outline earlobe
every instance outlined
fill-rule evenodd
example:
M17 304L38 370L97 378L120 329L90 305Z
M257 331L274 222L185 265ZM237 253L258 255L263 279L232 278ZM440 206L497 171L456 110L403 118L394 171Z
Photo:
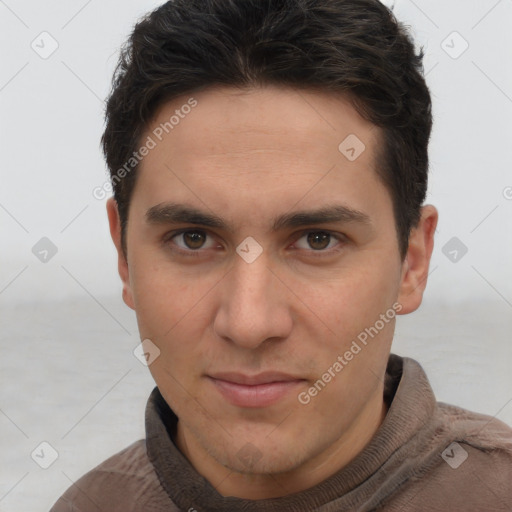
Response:
M430 262L434 243L434 234L436 229L438 218L438 214L437 210L434 206L429 205L422 207L420 220L417 226L411 230L407 253L403 263L399 296L398 301L402 306L401 314L406 314L415 311L420 305L422 301L424 291L426 287Z
M123 285L122 297L127 306L134 310L135 308L131 288L129 274L129 267L122 248L121 237L121 223L117 203L113 197L112 197L107 200L106 206L109 223L110 233L118 255L118 271L122 281Z

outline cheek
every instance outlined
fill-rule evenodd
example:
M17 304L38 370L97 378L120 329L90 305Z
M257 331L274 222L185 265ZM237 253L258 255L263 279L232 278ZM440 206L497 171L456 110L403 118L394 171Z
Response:
M138 320L142 335L158 338L171 330L177 322L191 312L207 285L200 279L195 280L192 287L191 282L165 264L152 262L151 258L133 257L130 270L132 291Z
M137 320L141 339L149 339L160 349L160 356L150 368L153 375L167 372L177 376L184 373L193 360L201 361L201 341L204 337L204 332L208 327L208 317L204 308L208 305L207 296L218 279L198 275L192 280L179 272L172 271L168 266L146 263L138 264L134 258L133 273L133 291Z
M158 348L160 355L148 366L153 378L167 401L174 410L181 410L183 405L190 402L196 388L196 370L200 372L202 359L199 340L205 328L200 319L201 298L204 294L202 286L185 286L177 276L170 277L159 269L147 267L147 271L134 273L135 286L134 291L137 321L141 339L150 339Z
M328 332L323 326L322 332L328 333L310 354L314 364L314 373L320 390L311 403L311 409L319 418L324 416L325 421L329 421L329 412L334 406L346 411L355 411L361 408L363 397L369 397L375 390L379 383L387 362L387 357L393 337L396 313L396 299L398 292L398 279L394 278L388 267L386 272L378 268L359 273L354 272L332 283L328 293L321 297L317 295L315 310L320 312L320 317L329 328ZM308 337L313 336L314 326ZM315 319L314 323L318 326L319 322ZM310 390L316 394L316 389Z
M342 339L346 341L350 338L356 336L361 330L372 325L395 303L399 289L399 269L395 272L388 266L384 268L374 265L360 270L354 269L348 270L330 282L327 291L320 293L316 293L315 305L311 308L317 313L320 318L325 319L325 324L330 327L334 334L340 334Z

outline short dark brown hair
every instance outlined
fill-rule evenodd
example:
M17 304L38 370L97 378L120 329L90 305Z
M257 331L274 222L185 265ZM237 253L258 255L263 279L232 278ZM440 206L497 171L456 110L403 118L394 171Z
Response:
M106 127L101 141L120 214L123 251L126 257L126 230L130 201L136 181L137 165L120 180L118 171L130 160L151 120L162 104L176 97L216 85L248 88L256 86L275 85L345 94L363 118L382 128L382 143L379 148L377 172L392 196L400 255L405 257L411 228L417 225L427 189L428 163L428 147L432 126L431 97L423 75L423 48L416 53L413 41L407 30L379 0L170 0L139 21L121 51L106 108Z

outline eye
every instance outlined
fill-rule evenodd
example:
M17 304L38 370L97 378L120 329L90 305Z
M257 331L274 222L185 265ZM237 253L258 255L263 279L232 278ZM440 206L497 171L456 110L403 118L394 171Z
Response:
M196 252L200 249L214 248L214 244L213 239L210 243L210 247L204 244L208 237L207 233L201 230L186 230L171 235L166 238L165 242L175 244L182 252Z
M299 238L295 244L299 249L312 250L315 252L331 252L330 250L342 244L343 240L341 236L338 236L326 231L310 231L305 233ZM305 243L300 241L305 240ZM339 243L332 243L336 241Z

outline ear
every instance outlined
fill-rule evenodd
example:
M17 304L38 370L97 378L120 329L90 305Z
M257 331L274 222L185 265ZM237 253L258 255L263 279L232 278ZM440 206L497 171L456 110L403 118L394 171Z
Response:
M402 273L398 301L402 306L401 314L406 314L415 311L420 305L422 301L423 295L427 282L429 266L434 244L434 235L438 220L438 211L434 206L428 205L421 208L421 216L417 226L411 230L407 253L402 266Z
M112 197L107 200L106 206L110 229L111 236L118 254L118 271L123 284L123 288L122 297L127 306L135 310L129 276L129 269L127 261L122 250L121 237L121 225L117 202Z

